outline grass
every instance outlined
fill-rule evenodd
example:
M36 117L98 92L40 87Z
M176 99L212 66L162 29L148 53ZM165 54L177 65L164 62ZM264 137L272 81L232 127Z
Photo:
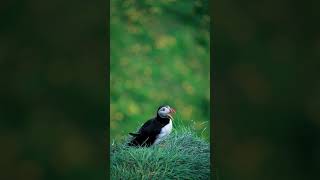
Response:
M139 180L150 179L209 179L210 173L210 152L209 143L199 137L189 128L180 128L171 133L168 138L157 145L152 146L148 148L142 147L138 148L125 146L128 139L116 144L111 144L111 179L135 179Z

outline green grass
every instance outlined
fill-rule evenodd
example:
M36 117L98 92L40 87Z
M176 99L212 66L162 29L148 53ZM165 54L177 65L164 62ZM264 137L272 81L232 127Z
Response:
M139 180L150 179L209 179L210 173L210 152L209 143L195 134L190 128L181 128L178 130L173 130L169 137L157 145L152 146L148 148L143 147L137 148L133 147L129 147L125 145L128 139L121 142L112 144L111 147L111 179L135 179Z

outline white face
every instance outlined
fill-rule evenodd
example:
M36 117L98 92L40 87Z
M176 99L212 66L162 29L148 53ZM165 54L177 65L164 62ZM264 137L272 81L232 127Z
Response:
M158 110L159 117L160 116L162 118L168 118L172 119L171 113L175 112L174 111L170 106L166 106L161 108Z

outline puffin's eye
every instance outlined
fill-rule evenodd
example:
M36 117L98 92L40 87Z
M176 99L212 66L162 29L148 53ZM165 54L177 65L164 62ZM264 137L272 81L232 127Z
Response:
M164 109L163 107L161 111L165 111L165 107Z

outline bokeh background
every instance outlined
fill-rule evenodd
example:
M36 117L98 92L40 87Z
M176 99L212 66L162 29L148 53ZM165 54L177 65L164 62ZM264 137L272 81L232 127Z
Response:
M256 1L216 0L212 9L214 20L213 43L214 75L215 99L214 112L216 143L215 154L217 155L215 161L216 173L220 179L255 180L262 180L277 179L286 180L319 179L320 159L320 143L319 139L320 131L320 95L319 66L320 28L317 22L319 18L319 1L298 1L280 0Z
M0 148L0 180L72 180L105 179L107 158L106 147L108 97L107 84L108 80L107 75L107 23L106 19L108 9L107 2L103 3L75 1L31 1L1 1L0 10Z
M147 120L155 116L157 108L163 104L167 104L177 109L175 121L179 120L179 124L194 128L197 133L208 140L210 130L209 126L210 122L210 18L208 12L208 0L161 0L157 1L147 0L111 0L110 14L110 86L110 140L118 140L128 136L128 132L134 132Z

